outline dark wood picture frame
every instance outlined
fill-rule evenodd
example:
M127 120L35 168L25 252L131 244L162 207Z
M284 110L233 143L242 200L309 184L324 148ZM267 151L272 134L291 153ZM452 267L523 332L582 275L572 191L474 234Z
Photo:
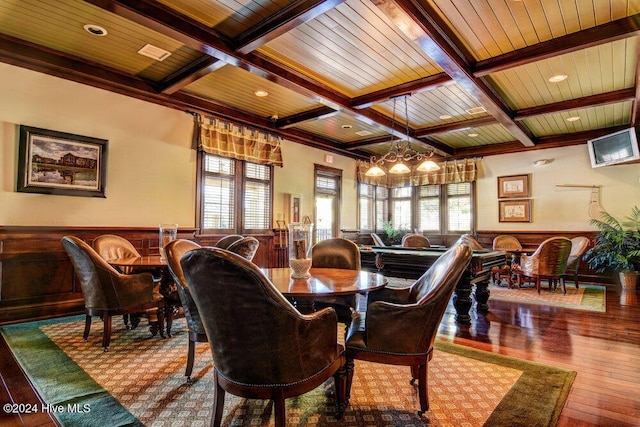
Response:
M21 125L19 129L19 156L17 184L17 191L21 192L88 197L105 197L107 156L108 140L101 139Z
M532 199L523 199L519 200L499 200L499 222L531 222L532 203Z
M523 174L519 175L502 176L498 177L498 198L513 198L530 197L530 174Z

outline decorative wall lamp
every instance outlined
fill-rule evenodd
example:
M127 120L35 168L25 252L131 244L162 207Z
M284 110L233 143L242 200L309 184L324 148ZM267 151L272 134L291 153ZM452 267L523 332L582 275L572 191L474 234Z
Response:
M428 153L418 152L411 148L411 144L409 140L408 108L407 101L408 95L404 95L405 115L405 134L403 139L396 141L393 137L393 126L395 123L397 97L393 99L392 134L391 146L388 152L379 157L371 156L370 161L370 167L364 175L372 177L378 177L386 174L384 168L386 163L395 163L387 171L392 174L403 174L412 171L404 162L416 161L421 162L416 170L422 172L428 172L441 169L431 158L433 155L433 150Z

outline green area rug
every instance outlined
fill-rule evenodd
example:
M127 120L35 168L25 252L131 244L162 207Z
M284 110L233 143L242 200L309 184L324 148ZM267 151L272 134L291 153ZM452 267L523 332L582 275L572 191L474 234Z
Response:
M210 351L207 344L197 345L193 384L186 384L184 374L188 336L183 318L174 323L174 336L168 339L152 338L143 325L130 331L115 319L110 352L104 353L100 347L101 335L96 321L88 342L82 341L83 316L5 326L0 330L17 359L46 403L60 409L54 414L63 426L209 425L213 395ZM555 426L575 376L575 372L516 359L439 341L429 368L429 386L430 408L426 415L431 426L457 425L480 426ZM306 395L287 400L287 423L296 426L415 426L427 423L415 414L419 406L416 387L409 384L409 368L357 361L349 408L341 420L335 420L331 381ZM227 394L222 425L239 426L261 426L273 424L272 407L269 402L243 399Z
M490 300L500 300L512 302L524 303L591 311L602 312L606 312L606 289L604 286L580 284L578 290L571 282L566 285L567 292L565 295L559 285L557 289L549 291L546 284L543 285L539 295L535 287L509 288L492 285L489 287L490 295Z

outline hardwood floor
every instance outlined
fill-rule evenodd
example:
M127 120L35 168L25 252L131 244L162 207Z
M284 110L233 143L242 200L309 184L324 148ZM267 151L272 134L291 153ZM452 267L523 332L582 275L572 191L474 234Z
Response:
M440 339L484 350L577 371L577 376L557 426L640 426L640 314L639 291L622 296L618 285L607 285L607 312L603 313L502 302L489 299L490 313L474 317L472 325L468 327L457 325L453 318L454 310L450 306L440 328ZM29 403L38 399L7 348L4 339L0 339L0 397L2 402ZM56 422L42 413L20 418L1 412L0 426L56 426Z

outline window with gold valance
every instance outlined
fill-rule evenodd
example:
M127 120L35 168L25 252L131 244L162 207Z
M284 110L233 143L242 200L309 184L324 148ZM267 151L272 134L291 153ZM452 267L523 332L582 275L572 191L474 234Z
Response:
M195 122L196 129L194 133L198 150L211 154L264 165L283 166L281 151L281 137L270 133L232 123L218 118L195 115Z
M465 159L449 160L438 163L441 169L431 172L412 172L407 174L399 175L395 175L388 173L381 177L371 177L364 175L370 166L368 162L358 161L357 168L357 182L391 188L410 186L419 186L431 184L446 184L468 182L472 182L477 179L479 158L467 158Z

